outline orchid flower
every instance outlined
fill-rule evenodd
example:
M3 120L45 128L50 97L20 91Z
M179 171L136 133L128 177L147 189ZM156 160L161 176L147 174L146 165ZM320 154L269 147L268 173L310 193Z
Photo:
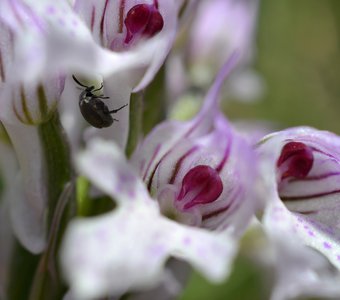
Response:
M15 205L11 205L11 216L17 216L12 218L14 230L21 243L31 251L35 253L39 252L44 248L45 240L45 222L47 203L46 165L44 162L44 155L41 143L41 129L40 125L45 123L52 118L58 101L63 89L64 81L63 77L49 77L43 82L31 83L24 83L11 81L13 64L15 59L15 48L17 44L15 33L5 24L0 19L1 44L0 42L1 72L0 92L1 106L0 119L9 135L16 152L21 167L22 177L17 179L19 186L24 185L25 187L20 197L16 197L15 201Z
M303 295L330 297L339 297L340 293L339 285L340 277L339 219L338 215L339 203L339 153L340 138L334 134L305 127L289 129L266 136L259 144L257 149L264 160L263 171L267 187L266 192L268 203L264 211L263 220L263 225L273 245L277 257L276 266L276 287L271 298L277 300L297 297Z
M99 52L97 55L104 67L111 66L110 73L97 66L92 66L95 72L103 76L104 94L112 99L106 102L114 108L120 107L129 103L131 93L144 89L154 76L164 61L171 47L176 33L178 11L182 1L151 0L147 1L104 1L100 3L96 1L76 1L74 8L89 29L95 42L103 48L109 50L111 56L117 57L117 62L106 61ZM110 139L114 138L123 149L125 145L129 126L129 109L125 109L119 112L119 122L109 128L98 130L90 128L87 136L99 135ZM69 102L69 93L64 95L66 108L64 113L71 114L71 123L81 124L80 120L74 121L74 111L78 105L76 101ZM67 126L71 132L75 129L77 136L77 127ZM113 72L116 68L120 68L119 73ZM78 98L71 94L72 99ZM142 42L143 47L137 47Z
M158 284L164 275L164 265L168 257L172 256L188 262L213 282L218 282L224 279L229 271L231 262L236 250L237 240L253 214L256 200L253 193L253 186L255 171L248 167L255 162L249 146L233 131L228 122L218 110L217 98L224 79L230 70L234 62L233 58L222 70L209 92L201 112L191 121L182 123L170 121L160 124L142 143L133 156L132 163L137 166L138 173L127 163L119 149L113 143L96 140L91 141L78 160L78 169L94 184L117 201L118 208L105 215L71 222L65 237L61 259L65 275L76 298L87 299L113 294L121 294L127 291L151 288Z
M240 62L237 69L231 77L228 83L228 95L232 95L243 101L247 101L254 100L260 97L264 89L264 85L263 81L260 77L251 67L255 57L256 51L255 39L259 2L258 0L242 0L238 1L230 0L211 0L207 1L196 1L189 13L187 20L193 20L185 27L187 36L184 46L184 50L172 55L168 65L169 69L168 78L171 92L176 96L181 95L188 85L193 85L194 87L205 88L211 81L214 75L231 53L236 49L241 53ZM186 76L187 69L189 69L189 76ZM178 81L179 75L182 80Z
M17 235L22 244L35 254L44 250L46 234L46 214L53 212L53 207L48 207L47 203L50 193L48 180L54 178L55 171L47 176L49 167L46 161L50 159L53 152L46 148L52 147L52 141L43 138L49 136L62 138L61 132L44 132L45 125L55 120L56 108L62 97L78 105L77 97L64 91L65 77L75 72L91 75L111 76L109 82L105 81L109 87L106 94L127 104L133 89L139 90L145 87L165 59L175 35L177 11L181 3L177 1L76 1L73 8L68 1L41 1L19 0L11 1L5 0L0 2L0 73L1 77L0 96L2 105L0 120L4 123L14 145L21 166L22 178L25 188L25 197L21 197L15 209L21 212L28 211L22 218L15 219L21 224L15 225ZM115 126L113 130L119 133L118 139L125 143L128 127L127 119L129 112L128 108L121 119L120 126ZM58 158L63 157L67 160L67 150L64 141L60 141L60 153L54 153ZM60 184L61 190L63 184L71 177L61 170L65 177Z

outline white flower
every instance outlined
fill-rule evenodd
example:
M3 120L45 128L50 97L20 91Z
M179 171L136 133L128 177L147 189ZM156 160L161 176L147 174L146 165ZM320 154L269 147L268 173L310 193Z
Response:
M71 286L71 291L76 298L86 299L153 287L160 282L164 273L164 265L169 256L187 261L213 282L219 282L227 276L237 247L237 241L250 219L255 209L256 199L253 192L255 162L253 154L247 145L229 126L228 122L219 114L217 106L217 98L224 79L235 61L232 59L223 69L209 92L203 109L193 120L181 124L170 122L166 122L155 129L145 140L134 156L141 177L128 165L119 149L112 143L93 139L78 160L78 167L81 173L85 175L101 190L117 201L118 209L101 216L72 222L65 237L61 257L65 275ZM189 152L195 144L201 156ZM203 157L209 148L212 152L211 157L204 160ZM154 194L158 202L151 198L147 188ZM187 166L183 160L186 156L190 162ZM252 168L246 168L253 162ZM201 180L201 186L197 183Z
M339 271L340 267L339 228L339 186L340 154L339 150L340 142L339 137L331 133L304 127L290 129L267 136L260 143L257 150L263 159L263 175L265 180L266 188L264 196L268 200L263 217L263 225L274 248L276 255L276 285L273 292L272 299L279 300L305 295L329 297L339 297L340 293L339 285L340 279Z

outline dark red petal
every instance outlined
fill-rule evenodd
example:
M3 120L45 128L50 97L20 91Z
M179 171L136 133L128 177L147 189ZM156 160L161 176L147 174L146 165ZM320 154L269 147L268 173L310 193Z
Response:
M151 37L155 35L160 31L161 31L164 25L163 17L162 16L154 5L138 4L133 7L129 10L125 19L124 23L127 29L127 34L125 40L126 43L128 43L136 36L140 36L138 37L144 36Z
M182 181L182 186L180 191L177 197L177 201L181 201L185 200L186 204L182 207L185 209L188 209L198 204L203 204L210 203L216 200L221 194L223 190L223 185L220 177L217 171L209 166L204 165L200 165L193 168L185 175Z
M157 33L161 31L164 25L163 17L162 16L158 11L154 10L151 15L150 21L143 32L144 35L151 37L157 34Z
M144 4L138 4L130 9L127 14L126 19L125 17L124 23L128 31L132 34L143 32L147 26L149 22L150 17L152 13L150 5Z
M314 159L312 149L308 146L303 143L299 142L288 142L282 149L281 154L277 162L277 166L280 170L282 174L281 179L289 177L302 178L306 177L312 168Z

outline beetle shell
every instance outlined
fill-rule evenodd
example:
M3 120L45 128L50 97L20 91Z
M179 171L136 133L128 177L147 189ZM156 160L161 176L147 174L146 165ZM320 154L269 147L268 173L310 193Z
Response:
M113 119L109 112L109 110L107 106L104 102L99 99L98 99L87 97L82 98L80 97L79 105L81 113L86 121L91 125L94 127L99 128L103 128L111 126L114 120Z

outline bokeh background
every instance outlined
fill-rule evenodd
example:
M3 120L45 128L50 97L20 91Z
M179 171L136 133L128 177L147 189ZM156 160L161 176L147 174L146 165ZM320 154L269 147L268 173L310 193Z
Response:
M340 0L261 0L257 39L257 59L255 65L256 70L262 75L266 83L266 92L259 101L248 103L241 102L234 99L225 102L224 109L230 119L235 120L260 120L273 122L277 128L284 128L293 126L308 125L340 134ZM248 255L242 253L234 264L234 269L228 281L218 286L210 284L196 273L190 278L188 287L179 300L233 299L250 300L264 300L269 299L269 289L268 280L271 276L270 272L265 275Z

